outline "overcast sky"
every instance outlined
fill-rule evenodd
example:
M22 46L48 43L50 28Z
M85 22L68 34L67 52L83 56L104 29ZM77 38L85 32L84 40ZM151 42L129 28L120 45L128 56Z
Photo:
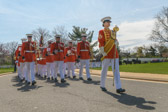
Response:
M106 16L112 16L112 26L117 25L119 26L120 30L118 34L118 39L122 48L130 48L141 45L145 44L146 45L150 43L147 39L153 27L155 15L161 10L163 6L168 7L168 0L0 0L0 42L20 41L21 38L26 37L25 33L31 33L31 31L40 27L48 29L51 33L54 27L59 26L64 26L68 32L72 32L72 26L76 26L85 27L90 30L94 30L94 36L93 40L97 40L98 35L98 31L103 28L100 19Z

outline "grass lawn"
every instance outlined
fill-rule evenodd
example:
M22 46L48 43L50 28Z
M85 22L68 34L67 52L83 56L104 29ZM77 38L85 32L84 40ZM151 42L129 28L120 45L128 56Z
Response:
M13 72L14 70L14 68L0 68L0 75L2 73Z
M124 65L120 65L120 71L123 72L129 72L142 73L146 73L161 74L167 74L168 76L168 62L164 62L160 63L155 63L141 64ZM101 68L92 68L96 70L101 70ZM109 70L111 70L111 67L109 67Z

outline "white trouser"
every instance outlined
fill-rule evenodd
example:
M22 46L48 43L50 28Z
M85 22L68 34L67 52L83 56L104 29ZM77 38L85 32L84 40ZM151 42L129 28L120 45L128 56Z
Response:
M42 76L42 66L43 65L39 64L39 68L38 72L39 70L39 75Z
M36 63L34 66L34 71L36 75L38 72L38 65Z
M21 73L20 66L17 65L17 70L19 78L21 78Z
M70 69L72 72L72 76L75 76L74 69L75 62L67 62L68 74L69 77L70 75Z
M79 77L83 77L83 66L86 65L86 69L85 67L87 78L90 78L90 74L89 65L90 60L88 59L80 59L80 70Z
M25 63L20 62L20 72L21 78L22 80L25 76L25 72L26 74L25 69Z
M26 70L26 77L27 81L31 82L30 81L30 73L31 75L31 81L34 81L35 79L34 68L34 64L36 63L32 62L25 62Z
M44 77L45 74L46 76L46 65L44 65L40 64L40 76L43 77Z
M60 74L61 79L64 79L63 66L64 61L56 61L54 62L55 64L54 77L55 78L57 78L58 69Z
M37 64L38 70L37 72L39 76L40 74L40 64Z
M63 66L63 70L65 76L66 73L67 63L64 63Z
M102 61L102 65L101 78L100 86L103 87L105 87L105 82L107 74L108 68L109 68L109 64L111 64L112 68L112 71L114 71L114 59L105 59ZM120 75L119 68L119 59L117 59L119 58L115 59L115 67L114 80L116 89L122 88L121 87Z
M47 77L50 77L51 74L51 77L53 77L54 71L54 63L52 62L50 63L46 63L47 67Z
M26 81L28 80L27 77L27 68L25 62L24 63L24 71L23 69L24 73L24 77Z

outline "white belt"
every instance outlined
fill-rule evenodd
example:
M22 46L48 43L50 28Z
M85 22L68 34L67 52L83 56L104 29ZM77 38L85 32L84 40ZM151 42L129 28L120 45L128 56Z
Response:
M63 50L58 50L60 51L56 50L54 51L59 52L63 52Z
M26 50L25 52L32 53L36 51L32 51Z
M37 58L37 60L40 60L45 59L47 58Z
M89 51L87 50L79 50L82 51Z

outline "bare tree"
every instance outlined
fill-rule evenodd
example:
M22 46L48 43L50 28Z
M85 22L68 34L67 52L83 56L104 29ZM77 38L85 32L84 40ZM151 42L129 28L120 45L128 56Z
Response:
M44 28L38 27L40 28L36 28L38 29L32 31L33 37L33 38L36 42L38 46L40 41L41 36L43 36L43 44L46 45L47 45L47 41L52 38L51 35L50 35L48 30Z
M8 54L8 51L7 51L4 43L0 43L0 55L2 56L3 55L4 56Z
M17 48L18 44L19 43L14 41L12 42L6 43L5 46L6 50L7 50L11 57L11 61L13 65L14 64L14 60L15 52Z
M0 43L0 65L1 65L5 64L6 60L5 62L6 58L5 58L8 54L8 52L6 48L4 43Z
M154 49L155 47L160 57L163 57L163 54L168 52L168 47L163 44L154 44L153 47L154 45Z
M157 14L156 18L155 25L149 38L149 39L153 41L167 43L168 41L168 7L163 7L162 11L161 12Z
M69 38L68 37L68 33L64 26L56 26L53 30L52 32L53 36L54 38L54 36L59 34L60 36L61 34L61 41L65 43L65 45L67 45ZM55 40L54 39L54 41L55 41Z

